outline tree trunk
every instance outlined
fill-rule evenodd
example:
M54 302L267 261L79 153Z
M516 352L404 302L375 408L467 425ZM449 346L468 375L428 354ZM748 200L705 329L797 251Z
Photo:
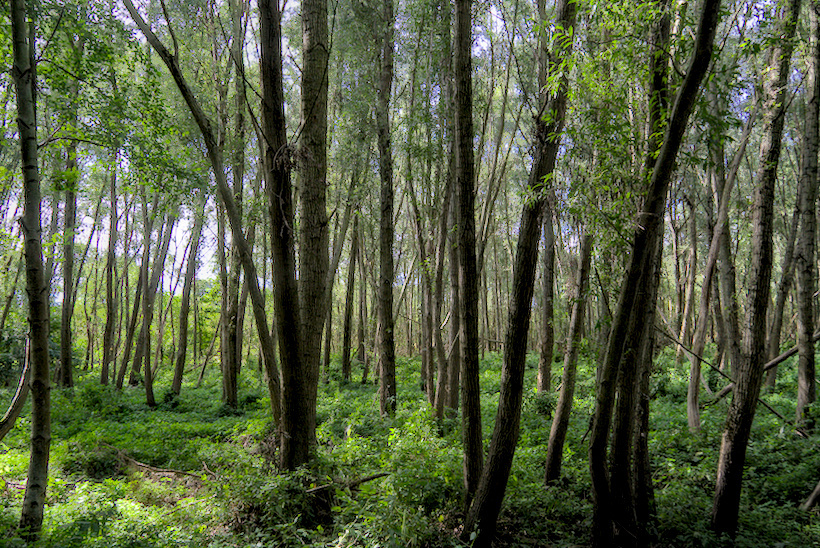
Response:
M190 310L190 297L197 270L197 258L205 216L204 211L205 201L203 196L194 214L195 219L188 250L187 265L180 303L179 316L179 338L175 362L174 374L171 389L174 394L180 395L186 359L188 342L188 321Z
M794 44L794 38L801 0L790 0L781 16L781 40L771 48L768 70L764 71L764 91L765 97L763 135L760 153L760 167L756 176L757 187L753 204L751 262L749 269L749 284L743 342L743 358L737 371L734 397L729 409L721 445L711 523L713 530L733 535L737 530L743 469L748 441L762 381L766 338L766 311L769 301L772 264L773 203L777 168L779 161L786 106L786 84L790 70L790 62Z
M391 143L391 133L389 119L389 103L393 80L394 20L392 0L384 0L381 22L385 32L377 37L381 40L380 75L376 113L379 155L379 170L381 183L380 210L379 312L380 334L379 341L380 413L392 415L396 409L395 346L394 337L393 298L394 271L392 246L394 237L393 214L393 173Z
M117 298L115 294L116 268L116 248L118 227L116 174L117 174L117 154L115 150L110 177L110 207L108 243L106 254L106 320L103 339L103 358L101 370L101 383L106 386L109 382L110 371L112 364L116 370L114 331L116 327L117 317Z
M613 546L618 525L615 521L615 504L607 468L607 449L615 397L615 383L622 365L625 343L631 330L639 332L645 322L639 315L655 305L647 291L638 291L648 269L661 231L667 193L675 162L689 118L712 55L712 47L719 16L720 0L706 0L702 7L698 31L691 60L672 109L662 144L653 168L647 195L633 235L632 252L628 269L622 285L618 306L614 315L605 358L599 373L599 382L590 440L590 470L592 478L594 504L593 543L599 547Z
M466 503L468 507L477 489L483 466L483 452L479 384L478 302L474 200L474 170L473 147L474 136L472 118L472 33L471 0L455 0L454 62L455 101L454 118L455 131L454 138L456 204L458 269L460 297L459 313L461 328L460 345L462 362L461 395L463 406L462 421L464 449L464 478Z
M553 219L551 203L546 200L543 224L544 246L542 293L542 328L540 354L536 389L539 393L549 391L551 382L551 370L554 348L554 327L553 323L554 309L553 295L555 252L555 239L553 225Z
M581 263L577 278L577 292L573 301L563 369L561 389L551 427L547 450L545 479L547 483L557 481L560 477L564 443L571 413L576 377L576 369L583 326L586 305L593 238L591 233L585 233L582 241L581 252Z
M349 258L344 317L343 332L342 365L342 374L343 382L350 382L351 374L352 320L355 283L356 260L358 253L358 215L354 219L353 231L351 238L351 248Z
M796 264L797 283L798 349L798 387L796 416L798 422L803 421L805 408L816 400L815 354L813 334L815 320L814 309L814 296L817 284L816 255L816 210L818 171L818 145L819 137L818 118L820 111L820 35L820 2L813 0L809 7L811 30L806 87L810 95L806 111L806 122L803 149L803 164L798 195L798 203L800 208L801 228L797 245Z
M32 399L31 424L31 452L20 522L20 531L24 541L33 542L38 538L42 525L48 474L48 468L51 434L49 336L49 294L45 282L41 239L41 201L35 108L35 68L32 63L34 42L34 35L27 36L26 19L26 4L24 0L10 0L13 48L13 60L12 74L17 94L17 122L21 151L24 186L24 209L21 228L23 234L26 263L26 286L29 310L29 331L31 372L30 391Z
M489 547L492 543L518 439L528 334L542 220L550 180L554 171L567 108L567 73L558 68L565 64L572 48L577 4L571 0L559 2L556 17L556 33L566 32L555 40L555 50L550 51L549 66L558 73L558 89L552 94L544 93L540 112L536 122L533 166L528 179L528 189L538 189L535 198L526 202L523 208L513 274L513 289L505 338L501 390L495 424L486 463L467 513L461 539L467 540L476 532L474 546ZM457 2L457 35L469 31L469 2ZM456 39L456 52L463 48L462 55L469 54L469 44ZM472 189L461 182L457 186L462 201L466 190L472 198ZM482 457L481 430L478 421L478 459ZM456 60L456 75L460 74L458 56ZM475 398L478 393L476 362ZM464 203L460 223L464 223ZM469 368L465 365L465 378ZM468 391L464 389L465 401Z
M66 148L66 176L63 182L65 186L65 200L63 242L63 298L61 310L60 339L60 366L57 373L57 385L64 387L73 387L72 338L72 331L71 324L75 299L74 292L74 251L77 199L77 180L73 177L77 169L76 155L77 149L76 142L72 141Z

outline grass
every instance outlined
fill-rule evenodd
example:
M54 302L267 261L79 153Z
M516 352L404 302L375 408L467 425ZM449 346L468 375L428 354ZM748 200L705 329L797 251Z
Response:
M201 389L185 386L180 398L163 397L157 410L147 408L141 388L114 389L98 385L93 377L81 378L75 389L53 391L53 442L44 530L37 547L145 547L380 546L461 546L455 535L462 518L462 450L457 418L439 423L432 419L419 385L419 360L399 358L398 411L392 419L379 416L376 386L341 382L335 362L328 381L321 384L318 403L317 456L308 469L281 474L270 459L269 403L256 370L243 369L241 408L233 412L219 402L219 378L209 376ZM729 401L704 407L702 434L689 434L685 414L686 366L677 367L671 354L664 353L657 359L650 436L658 519L655 532L658 546L820 546L820 514L796 509L820 478L818 435L803 440L778 418L762 408L758 409L745 474L740 531L734 543L713 536L708 525L721 432ZM558 486L543 487L543 468L554 397L525 393L520 439L500 522L500 546L580 546L589 545L592 507L587 458L587 434L594 401L594 368L586 357L580 364L578 389L564 454L563 478ZM28 408L0 446L0 540L0 547L25 546L15 536L28 460ZM501 356L487 353L481 366L482 415L485 438L491 434L500 381ZM764 395L766 401L786 417L794 416L794 366L782 366L777 390ZM527 385L534 388L536 356L529 357ZM388 474L350 489L349 482L378 473ZM157 387L168 386L168 379L159 376Z

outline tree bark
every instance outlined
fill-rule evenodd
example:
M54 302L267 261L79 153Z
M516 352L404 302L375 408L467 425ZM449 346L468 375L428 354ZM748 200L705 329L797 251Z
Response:
M764 92L765 96L763 138L760 151L760 167L756 176L757 186L753 203L751 260L742 353L743 357L736 374L735 394L729 410L722 440L712 512L711 525L715 531L734 535L737 529L743 471L748 441L762 382L766 337L766 311L769 301L772 264L773 203L777 168L779 161L786 106L786 86L794 44L794 37L801 1L790 0L780 17L780 39L770 51L769 68L764 75Z
M358 253L358 216L355 216L351 240L351 248L349 258L346 292L343 331L342 366L342 374L343 382L350 382L351 374L352 319L355 284L356 260Z
M41 238L41 207L40 177L38 165L37 126L35 111L35 68L32 63L33 36L27 36L26 19L26 4L24 0L11 0L11 14L13 50L12 76L17 94L17 122L21 151L24 186L24 211L21 224L26 262L26 288L29 306L28 315L31 366L30 389L32 400L31 423L31 452L20 522L20 534L26 542L34 542L39 536L42 525L47 483L51 433L51 420L49 354L49 293L45 281Z

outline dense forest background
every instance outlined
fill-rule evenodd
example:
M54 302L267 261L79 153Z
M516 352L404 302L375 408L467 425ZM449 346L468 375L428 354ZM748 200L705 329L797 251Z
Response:
M820 110L820 2L522 0L308 0L280 4L269 0L13 1L0 7L3 64L12 76L0 82L0 381L6 414L0 422L0 533L6 546L461 546L820 546L820 460L816 399L818 114Z

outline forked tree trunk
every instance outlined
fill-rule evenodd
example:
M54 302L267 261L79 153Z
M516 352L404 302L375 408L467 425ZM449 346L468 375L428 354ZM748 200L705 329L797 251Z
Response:
M551 427L547 450L545 480L548 483L556 481L560 478L563 450L567 430L573 401L576 378L576 371L583 327L589 281L589 274L591 259L593 238L591 233L585 233L582 239L580 265L578 272L576 288L577 292L572 302L571 317L567 337L567 344L564 360L561 389Z
M17 94L17 121L22 160L22 171L24 183L24 211L21 224L26 262L26 287L29 311L30 362L31 366L30 391L32 399L31 424L31 452L20 522L20 534L26 542L37 541L42 525L47 483L51 433L49 337L49 294L45 285L41 235L41 201L35 108L35 68L32 64L34 35L27 36L26 0L11 0L11 27L13 46L13 61L12 74Z
M689 119L712 55L712 46L719 17L720 0L705 0L701 11L698 31L691 60L672 109L663 141L655 161L643 209L636 224L629 266L624 279L607 346L606 356L601 367L589 449L594 501L593 543L599 548L615 546L619 524L615 521L616 509L607 464L607 451L616 391L615 384L621 367L626 341L631 331L640 333L646 318L636 317L655 305L647 291L639 291L645 273L650 271L650 263L661 234L663 214L666 206L666 197L675 162ZM620 543L628 540L620 536Z
M794 39L801 0L790 0L780 17L780 39L770 50L769 69L764 71L764 120L759 169L755 179L757 183L753 205L751 255L748 278L749 283L741 362L735 373L735 391L723 433L712 512L711 526L716 531L734 535L737 529L742 481L747 445L761 387L765 358L766 330L766 311L769 303L772 262L773 209L775 184L785 117L787 89L786 84L790 70L790 62L795 43Z
M205 216L204 211L205 202L204 198L200 200L194 213L195 219L188 250L186 271L180 303L179 316L179 339L175 361L174 374L171 389L174 394L180 395L188 347L188 323L190 311L190 299L197 268L197 258Z
M244 237L241 219L227 182L222 154L214 135L211 122L193 93L180 69L177 57L171 54L145 22L130 0L124 0L123 3L137 26L166 65L191 112L202 134L217 185L218 194L226 210L235 243L239 250L241 260L249 285L249 291L269 381L268 386L274 423L278 424L281 413L281 399L279 379L279 373L275 368L275 348L269 327L264 304L250 247ZM290 234L276 233L276 229L286 231L294 225L282 223L272 225L273 239L288 239ZM285 149L283 140L283 146L275 148L271 154L271 145L265 150L271 162L265 166L269 170L275 154ZM274 264L282 268L293 267L294 263L276 262L282 256L274 256ZM271 208L271 215L279 215L285 206ZM264 42L265 34L263 30L262 52L264 58L268 44ZM265 0L260 0L260 20L266 19L261 15L264 10ZM296 330L290 328L296 343L299 338ZM278 29L276 35L277 48L280 48ZM281 73L281 55L277 70ZM279 21L278 15L275 20L277 30ZM292 348L298 353L298 343ZM282 169L287 169L282 160ZM289 187L287 200L290 200ZM284 129L284 118L281 127ZM280 193L271 196L282 196ZM268 103L264 100L263 107Z

